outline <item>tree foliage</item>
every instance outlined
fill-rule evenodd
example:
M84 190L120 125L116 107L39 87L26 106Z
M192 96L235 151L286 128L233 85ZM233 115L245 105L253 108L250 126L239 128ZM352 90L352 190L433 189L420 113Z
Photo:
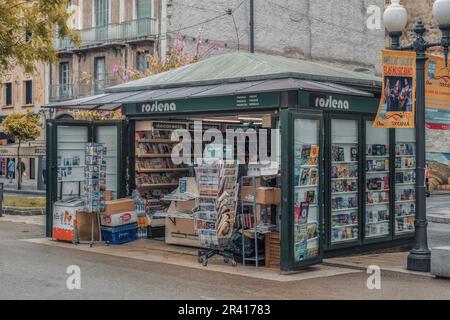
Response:
M203 45L202 34L200 30L195 37L194 45L191 49L185 44L183 35L177 32L173 45L170 49L165 59L161 59L158 55L148 55L146 58L149 66L143 71L136 70L117 65L114 65L113 70L113 75L116 77L121 77L124 82L141 78L164 72L173 69L197 62L206 58L214 54L219 48L215 45Z
M14 112L12 113L5 118L2 123L3 132L13 138L19 143L24 142L32 141L39 137L41 130L41 125L40 121L39 116L29 111L25 114Z
M57 34L61 37L70 37L75 43L79 43L79 36L72 30L68 27L68 20L71 14L67 9L68 0L35 0L31 1L21 0L0 0L0 74L9 70L16 65L21 65L28 74L34 72L36 61L42 61L55 63L57 59L57 53L54 47L54 35Z

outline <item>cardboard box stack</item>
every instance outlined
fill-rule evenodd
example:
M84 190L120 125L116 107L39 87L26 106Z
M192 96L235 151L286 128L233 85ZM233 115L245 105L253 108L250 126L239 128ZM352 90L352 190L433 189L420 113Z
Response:
M196 199L199 195L195 179L194 177L180 179L178 188L172 193L163 198L167 201L171 201L165 220L165 242L169 244L181 245L195 247L200 247L200 244L197 232L194 227L193 211L196 204Z
M101 224L102 238L107 242L113 244L120 244L133 241L137 239L137 217L134 199L124 198L126 199L122 199L107 201L105 203L105 210L101 216Z

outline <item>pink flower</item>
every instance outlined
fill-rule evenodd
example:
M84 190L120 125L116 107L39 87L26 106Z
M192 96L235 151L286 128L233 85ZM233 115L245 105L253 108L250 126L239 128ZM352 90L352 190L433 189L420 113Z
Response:
M113 67L113 74L116 78L119 74L119 67L116 63Z

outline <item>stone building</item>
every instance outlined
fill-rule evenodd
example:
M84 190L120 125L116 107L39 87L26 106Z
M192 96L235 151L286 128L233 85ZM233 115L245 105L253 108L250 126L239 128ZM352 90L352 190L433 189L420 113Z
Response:
M24 69L18 66L6 72L0 80L0 121L13 112L23 113L29 111L34 113L38 113L46 102L46 68L44 63L36 63L36 73L32 74L24 73ZM23 143L20 149L21 158L25 166L23 178L23 184L24 188L38 189L44 189L44 184L42 171L45 166L45 139L44 130L42 130L41 136L35 141ZM6 188L16 186L7 177L7 165L11 159L17 168L18 159L17 154L17 145L0 130L0 182L4 182ZM17 170L14 175L15 178Z
M66 39L55 39L59 59L58 64L50 66L49 79L49 102L64 100L101 93L107 87L120 83L124 80L122 76L125 70L141 70L146 68L146 54L155 54L157 47L157 36L159 28L159 0L71 0L68 9L73 12L70 25L80 33L81 43L78 47Z
M384 5L384 0L254 0L255 51L260 52L316 61L350 69L364 68L376 73L380 73L380 51L384 46L384 28L380 27L371 31L367 26L368 15L367 11L370 6L377 6L381 10ZM181 33L190 41L197 33L201 30L203 39L216 44L224 51L231 50L248 50L249 38L249 21L250 11L249 0L211 0L199 2L195 2L188 0L161 0L167 9L167 24L168 37L162 39L162 47L168 46L176 31L181 29ZM232 15L224 15L227 9L232 9ZM209 20L211 21L198 25L199 21ZM185 27L195 25L189 29Z

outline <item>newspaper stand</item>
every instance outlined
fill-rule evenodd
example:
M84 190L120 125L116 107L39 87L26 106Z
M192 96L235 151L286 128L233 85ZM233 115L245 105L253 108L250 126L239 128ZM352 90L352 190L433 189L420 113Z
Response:
M196 200L196 205L194 214L195 226L201 243L204 248L198 251L198 260L203 266L207 266L209 259L216 255L223 257L225 263L231 262L233 266L237 265L233 254L225 250L230 240L232 235L236 217L238 186L236 182L237 178L238 166L234 163L227 163L222 161L209 159L206 163L195 168L197 181L199 192L199 196Z

